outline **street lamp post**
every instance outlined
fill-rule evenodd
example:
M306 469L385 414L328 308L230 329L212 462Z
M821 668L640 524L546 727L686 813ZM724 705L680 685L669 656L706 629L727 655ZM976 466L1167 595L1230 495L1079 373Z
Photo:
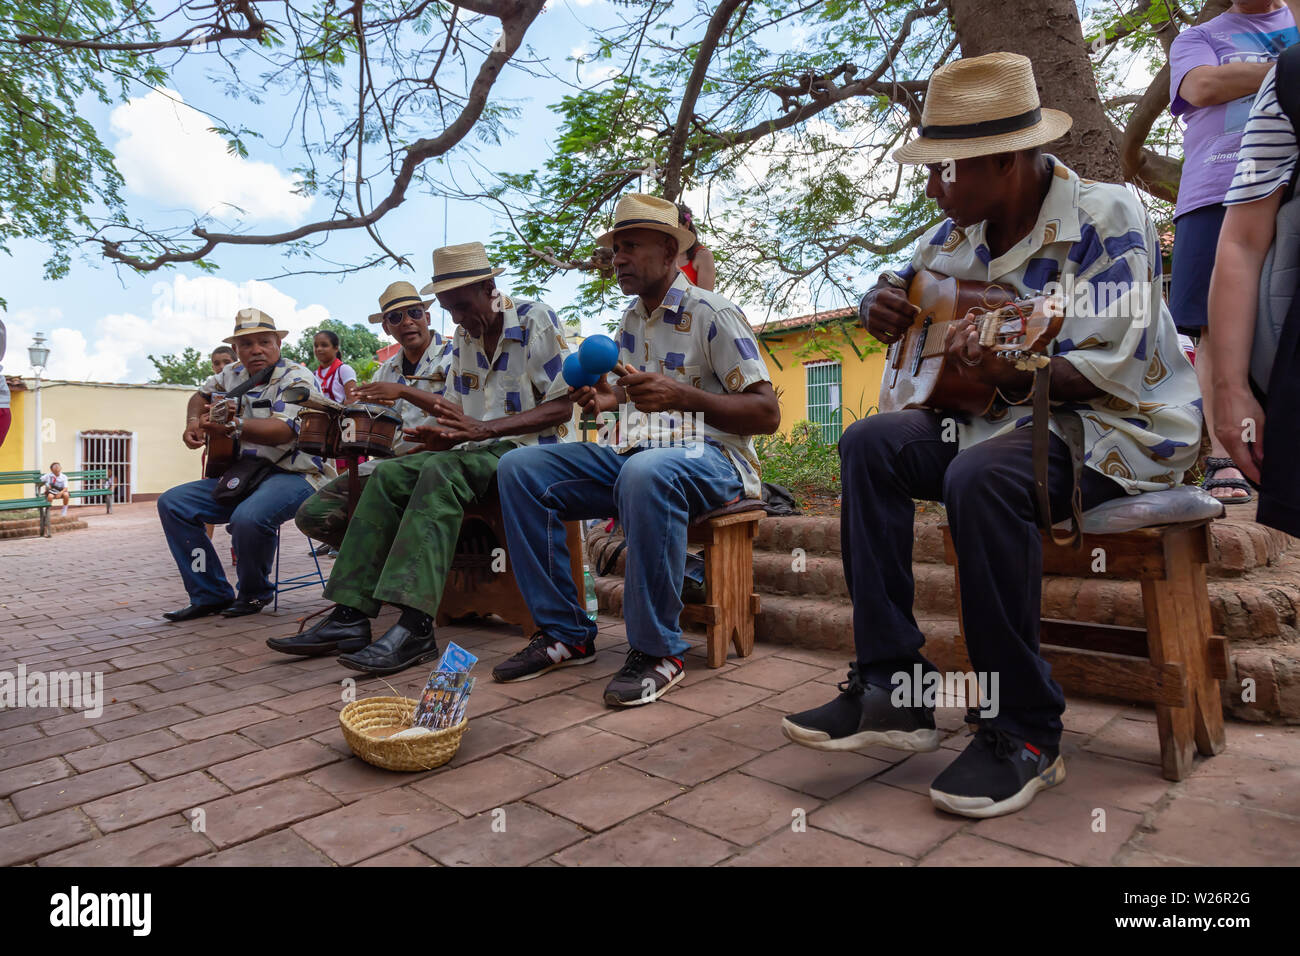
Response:
M49 350L45 343L45 338L42 332L37 332L34 337L33 344L28 348L29 356L29 361L33 368L35 380L34 399L35 425L35 447L36 459L35 466L38 471L42 468L42 438L41 375L48 362Z

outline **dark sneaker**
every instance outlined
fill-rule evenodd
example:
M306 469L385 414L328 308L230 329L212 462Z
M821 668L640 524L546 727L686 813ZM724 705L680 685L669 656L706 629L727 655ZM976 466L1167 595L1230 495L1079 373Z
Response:
M954 814L977 818L986 818L1015 812L1028 805L1037 792L1065 780L1065 766L1058 750L1045 750L986 724L981 724L967 748L934 780L929 793L935 806Z
M551 637L539 630L524 649L497 665L492 672L493 679L498 682L513 682L533 679L557 668L587 664L595 660L594 640L590 639L582 646L570 645Z
M854 751L881 745L913 752L929 752L939 749L939 737L932 708L893 705L891 690L863 682L858 672L857 662L850 663L848 679L837 686L841 692L837 698L820 707L785 717L780 725L787 739L810 748L825 751Z
M674 656L654 657L635 649L629 652L625 664L614 676L606 688L603 701L610 706L636 706L653 702L683 678L685 670L682 659Z

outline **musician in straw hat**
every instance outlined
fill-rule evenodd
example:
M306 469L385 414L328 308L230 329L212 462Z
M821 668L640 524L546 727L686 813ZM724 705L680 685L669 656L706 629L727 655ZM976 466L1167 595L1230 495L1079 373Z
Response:
M336 604L322 621L301 634L267 640L271 649L304 656L337 653L344 667L385 676L440 656L433 625L460 530L465 506L490 491L501 457L517 447L570 441L573 406L560 371L569 351L557 314L544 303L511 298L496 288L495 278L505 270L492 267L481 242L439 248L433 253L434 277L419 295L434 295L456 323L447 389L441 396L395 382L373 382L356 389L362 401L402 399L420 408L435 421L406 431L405 436L424 445L424 451L378 462L366 483L345 534L324 595ZM398 621L372 643L370 621L386 602L402 612ZM389 299L384 315L403 305Z
M613 707L652 703L684 678L686 644L679 625L688 522L693 516L762 493L752 435L773 433L780 425L780 407L752 331L740 309L721 295L695 287L677 267L679 252L695 241L692 232L679 225L677 205L660 198L634 193L619 198L612 228L596 240L613 251L612 262L621 290L635 296L615 335L620 365L612 378L575 391L575 400L594 413L619 411L620 427L597 442L514 450L501 461L499 485L510 553L522 593L540 630L522 651L495 667L492 677L501 682L529 681L559 667L586 665L594 660L596 628L565 569L569 562L561 520L618 515L627 535L628 553L624 608L630 653L605 689L604 701Z
M859 314L869 333L886 344L898 341L916 313L904 290L919 270L1012 286L1019 295L1062 291L1065 316L1049 364L1054 424L1047 455L1052 520L1068 517L1075 470L1060 422L1075 414L1084 466L1078 483L1084 510L1114 497L1174 487L1196 460L1201 430L1200 395L1161 294L1161 254L1156 230L1138 200L1123 186L1084 181L1042 147L1064 134L1072 121L1060 111L1041 108L1029 59L1013 53L996 53L944 65L930 79L919 136L893 153L896 162L927 167L926 193L947 217L919 241L909 266L886 276L864 297ZM1033 375L982 347L969 316L948 326L947 353L998 393L990 412L979 418L919 408L872 416L849 426L841 440L843 564L854 607L855 660L834 701L783 719L784 734L797 743L820 750L862 750L879 744L916 752L939 748L933 710L916 686L935 668L922 655L923 635L912 614L913 498L944 501L962 574L961 612L968 655L984 683L971 745L931 784L931 799L943 810L978 818L1016 811L1065 776L1059 748L1065 699L1038 651L1043 548L1036 522L1029 395Z
M379 324L402 347L377 367L369 382L393 385L392 410L401 416L403 431L422 425L436 425L429 412L406 397L414 392L436 397L444 393L452 358L451 341L432 329L428 309L433 299L422 298L410 282L398 281L389 285L379 297L380 310L369 316L369 322ZM295 517L296 526L310 537L338 550L346 529L349 506L349 477L342 475L318 490L301 505ZM397 456L423 450L418 443L399 436L394 450ZM369 459L357 468L362 487L378 462Z
M259 309L249 308L238 311L234 332L224 341L234 347L237 359L207 379L190 400L183 442L190 448L203 447L208 433L236 438L240 458L266 461L268 472L238 503L221 503L213 497L219 479L206 478L173 487L159 497L157 507L166 539L191 601L187 607L163 614L171 621L185 621L217 613L232 617L257 613L275 596L270 576L278 527L293 515L315 486L335 476L331 463L295 451L299 406L283 400L285 390L304 385L318 396L313 373L304 366L281 357L281 342L289 332L277 328L274 318ZM231 588L210 538L205 533L205 524L229 524L237 563L238 594ZM237 399L220 399L233 407L223 420L214 420L214 399L232 392L241 393Z

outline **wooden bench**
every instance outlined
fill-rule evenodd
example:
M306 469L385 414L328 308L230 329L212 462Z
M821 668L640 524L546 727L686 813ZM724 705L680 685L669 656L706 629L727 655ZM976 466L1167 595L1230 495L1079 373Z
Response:
M1224 750L1225 736L1219 681L1228 678L1229 658L1226 638L1213 635L1206 574L1210 519L1206 518L1110 534L1084 534L1080 550L1056 545L1044 534L1044 573L1088 578L1093 572L1096 549L1104 549L1106 574L1141 579L1146 628L1135 628L1046 618L1041 621L1040 652L1052 667L1052 677L1067 691L1155 705L1163 777L1175 781L1183 779L1192 767L1194 750L1208 757ZM949 528L943 525L946 562L954 567L960 626L960 576ZM964 627L958 639L965 654Z
M30 484L34 486L36 492L35 497L4 500L0 500L0 511L38 510L40 535L46 537L51 536L49 516L49 503L41 490L43 474L39 471L31 470L29 471L0 472L0 485L23 485Z
M684 623L700 623L706 627L707 661L709 667L716 668L725 664L729 644L734 646L739 657L750 657L754 647L755 620L760 608L760 597L754 590L753 565L753 542L759 520L765 515L762 502L756 499L743 499L738 503L703 514L691 522L688 528L688 544L704 545L705 583L705 599L703 604L684 604L680 619Z
M448 573L436 620L437 627L446 626L452 619L472 614L494 614L507 622L521 627L529 639L537 629L519 588L507 553L504 570L494 570L494 549L506 547L505 527L494 479L491 492L481 500L466 507L455 555ZM579 523L566 521L566 542L570 556L570 569L580 600L584 593L584 559Z
M62 473L70 481L79 480L83 487L79 490L68 489L70 498L74 500L89 500L95 498L100 498L102 503L106 505L106 513L111 514L113 510L113 498L115 487L113 478L106 469L99 470L87 470ZM101 483L91 487L87 487L87 482L94 482Z

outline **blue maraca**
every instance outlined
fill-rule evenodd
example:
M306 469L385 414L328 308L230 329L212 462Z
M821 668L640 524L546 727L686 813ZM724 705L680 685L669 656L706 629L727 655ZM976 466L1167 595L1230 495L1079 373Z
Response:
M588 373L581 364L579 353L571 353L564 361L562 369L562 375L566 384L573 388L581 388L587 386L594 386L601 376Z
M611 337L601 334L596 334L587 338L581 343L578 352L582 367L588 374L599 377L614 369L618 361L619 348Z

